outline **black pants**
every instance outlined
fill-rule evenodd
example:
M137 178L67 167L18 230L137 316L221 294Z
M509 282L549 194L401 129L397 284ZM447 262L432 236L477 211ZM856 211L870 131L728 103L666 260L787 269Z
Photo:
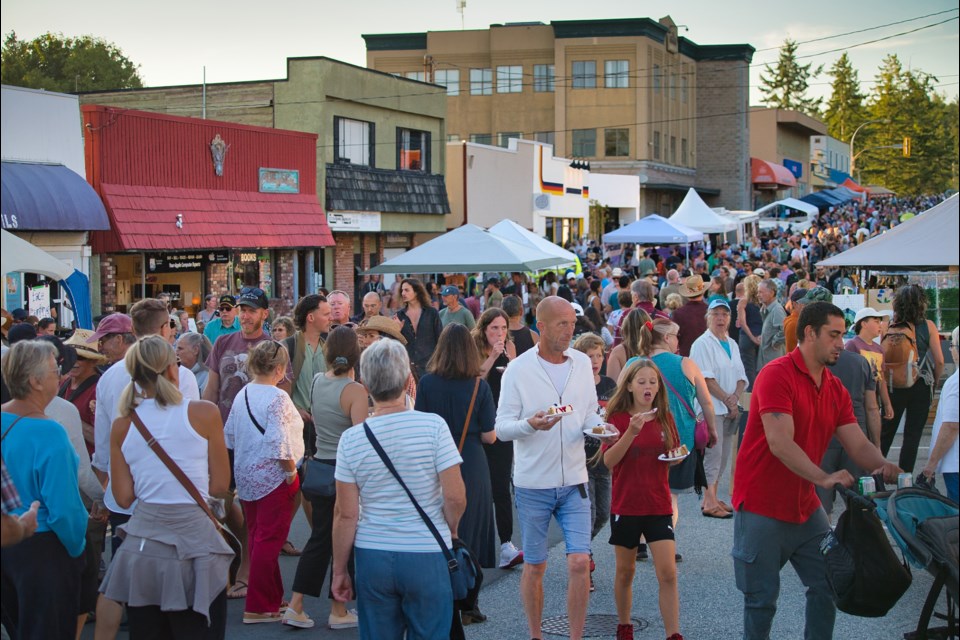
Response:
M179 611L163 611L156 605L134 607L129 605L127 610L130 638L137 640L224 640L225 634L227 605L226 590L225 588L210 605L209 613L210 617L209 624L205 616L190 609Z
M122 542L122 538L118 534L118 527L127 523L130 519L132 515L113 512L109 513L108 519L111 529L111 558L116 554Z
M15 640L71 640L75 639L79 607L80 577L84 564L84 557L71 558L54 532L37 533L16 545L2 549L2 604L5 620L10 625L8 629Z
M511 477L514 455L512 442L498 440L492 445L484 444L491 481L492 496L494 503L496 525L500 543L504 544L511 541L513 534L513 504L511 494Z
M332 527L336 500L334 496L310 500L312 507L312 529L310 537L301 554L292 587L292 591L315 597L320 597L323 584L332 560ZM348 561L348 570L352 580L354 579L353 553ZM328 598L333 599L332 590L328 589Z
M905 472L913 472L921 436L926 423L931 403L931 389L925 381L920 379L912 387L899 389L894 388L890 394L894 412L893 419L882 421L881 438L881 451L885 458L889 451L904 413L906 412L903 441L898 464Z

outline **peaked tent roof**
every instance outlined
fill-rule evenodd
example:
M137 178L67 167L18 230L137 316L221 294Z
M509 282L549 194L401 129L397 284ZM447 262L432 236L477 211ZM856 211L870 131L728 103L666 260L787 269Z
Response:
M694 188L690 188L677 210L670 216L669 220L705 233L723 233L736 230L737 224L730 220L719 215L706 205Z
M603 235L603 242L608 244L625 243L650 244L686 244L703 240L704 234L700 231L672 221L655 214L652 214L621 228Z
M786 198L766 205L756 210L756 214L761 214L778 206L782 206L803 212L807 214L811 217L816 217L819 213L818 207L813 204L793 198Z
M541 251L549 255L561 258L566 263L574 263L578 260L575 254L530 231L511 220L505 219L488 229L488 232L498 236Z
M948 199L888 231L857 246L817 263L827 266L851 266L867 268L941 269L960 265L960 245L957 241L960 230L960 212L958 206L960 195L955 194Z

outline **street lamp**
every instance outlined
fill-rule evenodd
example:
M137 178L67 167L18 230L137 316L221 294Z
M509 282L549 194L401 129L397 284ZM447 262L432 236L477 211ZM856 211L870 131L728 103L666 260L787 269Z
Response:
M856 128L851 136L849 144L850 166L850 172L851 179L854 175L856 158L858 157L854 153L854 142L857 134L864 126L875 123L891 124L888 118L883 119L879 119L869 120L864 122Z

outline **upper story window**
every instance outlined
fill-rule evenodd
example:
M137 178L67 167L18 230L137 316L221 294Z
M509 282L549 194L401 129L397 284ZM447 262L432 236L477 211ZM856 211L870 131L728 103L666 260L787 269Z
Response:
M497 145L506 149L509 145L509 141L511 138L520 139L523 137L521 132L500 132L499 131Z
M572 86L574 89L583 88L596 88L596 61L591 60L589 61L572 61Z
M670 163L675 165L677 162L677 140L675 136L671 136L669 141Z
M662 72L659 64L653 64L652 80L653 88L655 94L659 94L661 90L662 82Z
M401 128L397 128L397 168L400 170L430 172L430 142L431 136L430 132Z
M670 100L676 99L677 74L671 74L669 80L669 96Z
M492 73L492 69L488 68L470 69L470 91L471 95L492 95L493 78Z
M689 86L689 80L687 76L683 75L680 80L681 83L680 87L681 91L681 103L685 104L688 102Z
M551 64L541 64L539 65L534 65L534 92L554 92L555 88L555 66Z
M547 144L554 145L555 141L555 132L551 131L541 131L534 133L534 140Z
M421 82L425 80L425 73L422 71L417 71L415 72L409 72L405 73L405 78L421 81Z
M469 142L474 143L488 145L492 145L493 141L493 137L492 134L486 133L473 133L469 135Z
M369 122L334 116L334 161L348 163L363 166L375 167L375 125Z
M605 88L629 88L629 83L628 77L629 69L628 60L608 60L604 62L604 84Z
M689 146L687 138L681 138L681 165L686 166L688 165L689 155Z
M587 158L596 156L596 129L576 129L572 131L572 155L575 157Z
M434 83L445 86L446 87L448 96L458 96L460 89L459 83L460 81L460 74L459 70L443 69L434 72Z
M605 156L610 157L626 157L630 155L629 132L629 128L612 128L610 129L605 129L604 134Z
M509 66L497 66L497 93L518 93L522 92L523 82L523 73L521 65L513 65Z
M661 135L659 131L653 131L653 156L655 160L659 160L661 156Z

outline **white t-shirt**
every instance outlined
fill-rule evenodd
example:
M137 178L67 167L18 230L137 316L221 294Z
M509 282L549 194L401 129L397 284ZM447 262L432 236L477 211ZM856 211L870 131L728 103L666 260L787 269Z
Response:
M941 393L935 419L932 430L931 447L935 444L943 422L960 422L960 370L953 373L944 384ZM954 441L953 446L941 460L937 468L939 473L960 473L960 439Z

